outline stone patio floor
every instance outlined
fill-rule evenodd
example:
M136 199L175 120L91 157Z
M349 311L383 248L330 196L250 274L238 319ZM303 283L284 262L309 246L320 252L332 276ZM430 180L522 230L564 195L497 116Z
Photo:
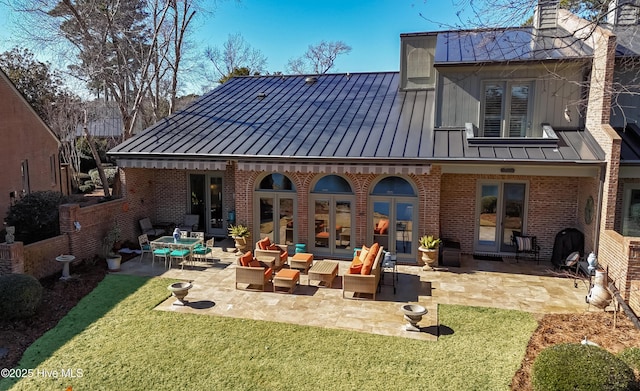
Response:
M324 327L425 340L436 340L440 328L437 304L452 304L520 310L539 314L550 313L578 313L596 310L585 302L589 281L579 279L575 288L573 278L554 273L549 262L541 261L539 265L534 262L506 258L501 262L475 260L471 255L462 255L462 266L425 271L420 266L398 265L395 293L392 284L392 273L385 273L375 301L365 297L352 299L353 293L346 293L346 299L342 295L342 276L349 266L350 261L340 261L338 274L331 288L318 286L315 280L309 287L306 273L301 275L300 282L292 294L272 291L272 285L267 285L265 292L246 290L242 283L235 289L235 270L236 254L230 239L217 244L208 262L197 262L183 270L175 266L168 270L158 261L152 266L150 254L141 263L138 257L123 263L120 273L147 276L157 276L192 281L193 287L188 293L186 306L173 306L175 299L170 297L158 306L158 310L281 322L310 326ZM408 303L417 303L427 308L428 312L419 324L421 332L406 331L401 306Z

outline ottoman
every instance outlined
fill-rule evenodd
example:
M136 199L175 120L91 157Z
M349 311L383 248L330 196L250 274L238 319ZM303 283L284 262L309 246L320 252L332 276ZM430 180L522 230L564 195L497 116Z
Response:
M296 286L299 281L300 272L298 270L286 269L281 269L273 278L272 285L273 283L273 291L276 292L278 288L286 288L288 293L292 293Z
M307 253L296 253L289 261L291 269L300 269L303 273L307 273L313 262L313 254Z

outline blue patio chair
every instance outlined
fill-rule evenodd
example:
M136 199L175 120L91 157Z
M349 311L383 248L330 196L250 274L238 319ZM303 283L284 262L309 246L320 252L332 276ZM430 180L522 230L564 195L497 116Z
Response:
M169 268L168 267L170 260L170 254L171 250L167 247L163 245L152 243L151 244L153 258L152 256L152 267L154 266L155 260L156 258L160 258L164 259L165 268Z
M181 261L181 269L185 269L184 268L185 263L189 262L191 253L190 250L183 247L179 245L171 244L170 247L171 251L170 252L170 264L173 263L173 260L177 260Z
M208 258L208 254L212 253L214 244L214 238L210 238L212 239L207 240L205 244L203 245L201 244L197 245L193 252L193 257L197 259L199 259L205 262L206 262Z

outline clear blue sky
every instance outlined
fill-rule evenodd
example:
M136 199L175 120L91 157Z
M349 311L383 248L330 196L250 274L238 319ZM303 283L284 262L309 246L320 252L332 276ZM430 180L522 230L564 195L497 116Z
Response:
M351 52L338 58L333 72L397 71L399 67L400 33L440 30L447 28L425 20L419 13L427 14L429 18L453 25L457 20L452 0L353 0L330 0L316 1L294 0L245 0L239 4L234 1L220 2L213 16L201 27L202 45L221 46L229 34L241 33L246 42L263 53L267 58L267 68L270 72L285 71L288 60L303 54L309 45L318 43L322 40L331 41L342 40L353 48Z
M325 0L317 1L295 0L228 0L216 2L214 13L197 21L194 39L196 53L202 53L207 46L221 46L230 34L240 33L251 47L258 49L267 57L267 72L281 71L285 73L288 60L303 54L311 44L317 44L322 40L331 41L342 40L353 48L351 52L338 58L332 72L399 71L400 33L443 30L460 23L456 14L464 0ZM11 16L6 7L0 7L0 51L8 50L16 44L12 33ZM421 17L420 12L428 19Z

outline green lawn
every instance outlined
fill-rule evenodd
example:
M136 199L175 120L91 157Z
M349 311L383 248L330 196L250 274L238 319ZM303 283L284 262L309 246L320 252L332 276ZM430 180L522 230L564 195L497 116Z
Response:
M34 370L31 378L0 380L0 390L63 390L70 385L73 390L354 390L506 390L523 357L527 343L537 324L532 316L523 312L471 307L442 305L438 308L440 323L450 329L449 335L441 336L438 342L427 342L410 339L278 323L156 311L151 310L168 296L166 279L109 275L91 294L86 297L52 330L39 339L26 351L19 368ZM63 377L70 375L69 368L77 377Z

